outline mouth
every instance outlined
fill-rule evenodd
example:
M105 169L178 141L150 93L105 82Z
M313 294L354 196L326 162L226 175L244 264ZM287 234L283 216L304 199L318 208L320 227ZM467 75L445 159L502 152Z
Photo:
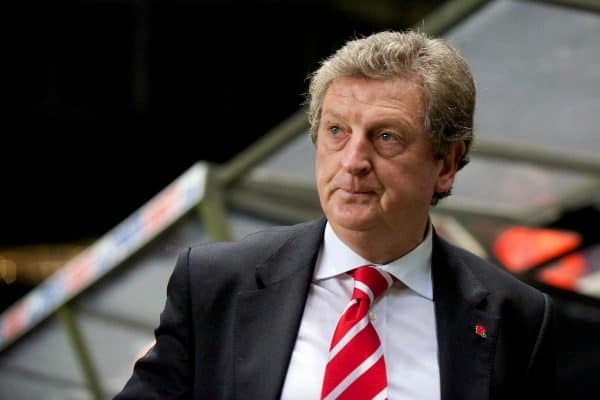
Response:
M359 189L360 190L350 189L340 188L340 190L346 193L351 194L370 194L375 192L371 190Z
M376 191L370 189L364 188L346 188L340 187L338 189L342 196L351 199L364 199L369 198L376 195Z

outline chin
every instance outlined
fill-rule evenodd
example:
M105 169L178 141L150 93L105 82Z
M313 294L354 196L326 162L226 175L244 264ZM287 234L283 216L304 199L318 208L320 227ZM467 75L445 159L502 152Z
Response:
M328 215L328 220L331 224L339 227L343 229L355 231L366 231L375 225L376 220L373 216L350 214L346 212L342 213L337 213L335 212Z

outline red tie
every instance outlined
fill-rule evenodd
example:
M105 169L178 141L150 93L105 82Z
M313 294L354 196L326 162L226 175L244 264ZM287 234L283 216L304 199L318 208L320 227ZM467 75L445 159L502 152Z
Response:
M329 360L326 367L321 396L325 400L340 399L362 400L367 399L387 399L387 382L385 364L381 343L376 331L370 321L368 315L370 305L392 285L393 279L389 274L372 266L361 266L350 273L355 279L352 300L343 313L335 329L329 352Z

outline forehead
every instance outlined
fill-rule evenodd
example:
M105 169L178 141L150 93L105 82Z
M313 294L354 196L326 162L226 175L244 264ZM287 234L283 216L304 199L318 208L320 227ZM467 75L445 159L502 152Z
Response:
M399 117L415 121L422 120L424 113L423 89L412 80L402 77L385 80L356 77L341 77L333 81L325 93L322 110L322 115L332 114L345 115L351 118L359 120L372 117Z

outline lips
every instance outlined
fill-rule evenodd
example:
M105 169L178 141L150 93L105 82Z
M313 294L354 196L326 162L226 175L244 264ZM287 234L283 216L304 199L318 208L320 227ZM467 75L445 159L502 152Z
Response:
M331 192L338 192L347 197L365 197L378 195L382 192L380 186L373 182L361 179L334 179L330 184Z
M375 192L374 190L368 189L361 189L343 188L338 188L341 190L346 193L354 195L367 194L374 194Z
M349 201L365 201L372 198L377 195L377 191L371 188L359 187L360 188L348 187L338 187L337 190L341 197Z

